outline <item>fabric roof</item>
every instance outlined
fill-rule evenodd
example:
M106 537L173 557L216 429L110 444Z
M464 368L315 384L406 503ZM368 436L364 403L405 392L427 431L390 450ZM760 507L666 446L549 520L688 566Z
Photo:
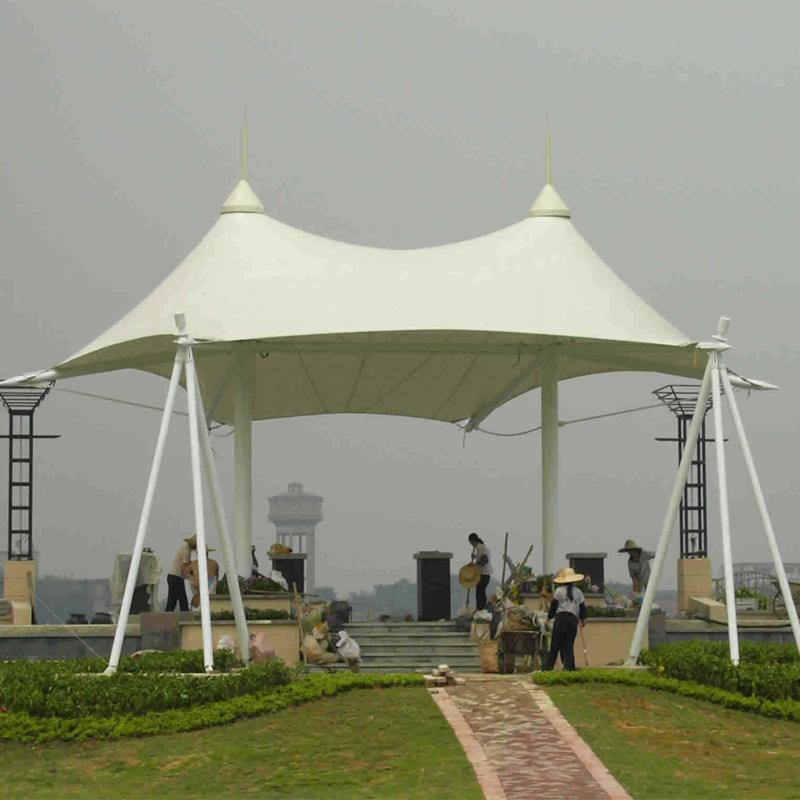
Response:
M241 180L227 200L216 223L184 261L154 291L111 328L57 367L58 378L131 368L168 376L175 351L175 312L185 312L189 333L201 343L194 349L205 401L216 421L231 422L233 417L232 353L241 348L252 350L255 366L254 419L326 413L394 414L453 421L465 419L539 385L538 365L543 353L557 353L559 379L615 370L645 370L689 377L701 376L705 363L690 341L624 284L581 237L556 191L547 184L526 219L491 234L455 244L411 250L378 249L335 241L304 232L269 218L247 181Z

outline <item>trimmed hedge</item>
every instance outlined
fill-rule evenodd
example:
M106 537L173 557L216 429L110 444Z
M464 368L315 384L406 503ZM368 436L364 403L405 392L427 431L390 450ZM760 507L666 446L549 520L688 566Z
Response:
M0 739L14 740L30 743L43 743L55 741L106 739L184 732L228 723L240 719L265 714L304 702L324 697L330 697L348 690L387 687L420 686L425 681L421 675L367 675L347 673L328 675L311 675L280 687L202 705L166 711L153 711L138 715L84 716L80 718L38 717L21 711L0 714Z
M204 673L204 658L202 650L180 650L165 652L145 652L135 657L127 656L120 659L118 673ZM68 673L98 673L104 671L108 664L106 659L99 657L76 659L37 661L16 660L0 662L0 684L7 675L31 675L32 679L43 680L47 675L51 678ZM228 672L235 668L241 667L242 663L233 651L224 648L213 651L215 671Z
M772 700L760 697L749 696L698 683L656 675L645 671L630 671L622 669L584 669L579 671L535 672L532 677L534 682L540 685L559 685L579 683L597 683L630 685L668 692L690 698L707 701L731 709L760 714L767 717L800 722L800 702L793 700Z
M118 671L128 673L204 673L204 658L202 650L192 650L182 651L177 651L144 653L135 657L125 657L120 660ZM214 668L218 672L228 672L235 668L241 667L242 663L233 651L224 648L213 651ZM96 671L101 671L105 669L107 663L102 659L92 659L92 661L99 661L101 665Z
M83 715L107 715L169 710L224 700L288 684L291 679L291 671L280 661L275 660L252 665L235 673L210 676L178 674L169 672L122 672L109 676L63 669L64 662L56 662L55 668L42 669L38 663L24 670L18 662L12 669L0 669L0 705L9 710L25 712L33 716L71 718Z
M587 606L586 609L587 618L593 617L610 618L624 618L628 616L625 609L619 608L598 607L592 606Z
M666 677L695 682L724 690L767 700L789 700L800 701L800 654L793 645L760 644L743 642L740 648L740 663L736 667L730 661L727 643L689 641L663 645L642 654L640 660L653 671Z
M244 612L246 620L286 620L291 618L287 611L279 609L255 609L248 607L244 607ZM233 610L223 610L210 613L211 620L218 620L231 621L235 619Z

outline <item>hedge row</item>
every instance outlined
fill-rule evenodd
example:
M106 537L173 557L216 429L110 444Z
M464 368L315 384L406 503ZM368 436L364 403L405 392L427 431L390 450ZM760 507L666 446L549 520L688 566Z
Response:
M704 700L731 709L755 713L768 717L800 722L800 702L793 700L772 700L759 697L749 696L698 683L655 675L645 671L634 671L607 669L586 669L578 671L538 672L533 674L533 681L540 685L549 685L583 683L597 683L630 685L668 692L695 699Z
M694 682L752 697L768 700L789 700L800 701L800 655L794 646L785 645L742 643L740 650L740 662L737 667L730 661L727 643L716 643L691 641L663 645L642 654L640 660L655 672L669 678Z
M0 739L14 740L31 743L43 743L55 741L106 739L184 732L228 723L240 719L277 711L306 701L333 696L348 690L381 687L420 686L424 680L421 675L368 675L346 673L329 675L311 675L284 686L208 704L166 711L153 711L138 715L86 716L75 719L55 717L37 717L24 712L10 712L0 715Z
M202 650L179 650L166 652L145 652L135 657L127 656L120 659L118 673L204 673L204 658ZM99 657L77 659L37 661L16 660L0 662L0 681L7 676L29 676L30 680L40 681L54 678L67 673L98 673L104 671L108 664L106 659ZM215 671L227 672L234 668L241 667L242 663L232 651L223 648L213 652Z
M286 610L278 609L255 609L248 607L244 607L244 615L247 620L285 620L290 619L290 615ZM223 610L210 613L211 620L230 621L235 619L234 611L230 610Z
M161 711L211 703L286 685L291 681L291 672L282 661L275 660L252 665L236 673L213 676L200 676L170 673L122 672L109 676L71 671L0 669L0 706L13 711L25 712L33 716L71 718L86 715L109 715Z
M687 659L696 659L702 657L711 657L725 661L729 661L729 646L727 641L685 641L660 645L652 650L643 652L641 659L643 663L657 663L668 657ZM794 644L781 644L741 641L740 646L740 662L769 664L784 663L800 663L800 653Z

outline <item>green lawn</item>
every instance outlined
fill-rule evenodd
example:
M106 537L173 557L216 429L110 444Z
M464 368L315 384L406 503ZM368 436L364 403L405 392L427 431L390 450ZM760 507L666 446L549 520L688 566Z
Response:
M636 800L679 800L701 798L720 800L731 798L800 798L800 724L770 719L753 714L725 709L709 703L643 688L597 684L546 687L546 691L599 757Z
M353 691L265 716L196 732L107 742L57 744L38 746L0 742L0 768L6 797L33 800L37 798L215 798L253 797L291 799L403 798L468 800L482 798L474 773L448 725L424 688L394 688Z

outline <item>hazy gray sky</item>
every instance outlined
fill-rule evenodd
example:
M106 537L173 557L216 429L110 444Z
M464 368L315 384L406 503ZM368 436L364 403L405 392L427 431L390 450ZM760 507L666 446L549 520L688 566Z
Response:
M783 391L740 401L785 557L800 561L797 518L800 356L795 328L800 294L795 245L799 203L800 77L797 3L483 2L87 2L0 2L0 243L0 375L49 366L76 351L145 296L200 241L238 177L238 140L244 103L250 108L251 182L272 217L328 237L387 247L423 246L477 236L522 219L543 183L543 139L547 114L554 138L555 183L587 241L632 288L691 338L709 337L721 313L732 317L730 362L737 370L782 384ZM325 498L318 536L318 582L346 591L413 575L415 550L444 548L466 557L465 533L477 529L496 551L508 529L516 558L534 541L539 564L539 438L463 437L453 425L382 417L318 417L256 424L254 533L261 553L275 535L266 518L266 498L296 479ZM37 451L36 539L41 572L110 575L114 554L132 544L158 424L158 414L55 392L38 414L39 431L64 434ZM561 555L575 549L608 550L607 573L625 575L625 560L615 551L629 536L654 545L676 465L674 448L652 438L673 433L674 419L660 410L562 429ZM149 541L165 562L192 526L186 425L173 426ZM665 375L583 377L562 385L562 419L647 403ZM731 445L729 463L735 557L766 560L767 554L737 448ZM74 380L61 386L160 403L167 383L146 374L124 373ZM538 392L493 414L486 427L518 431L538 422ZM718 511L712 504L709 524L716 574L719 570ZM225 469L231 465L232 437L215 442Z

